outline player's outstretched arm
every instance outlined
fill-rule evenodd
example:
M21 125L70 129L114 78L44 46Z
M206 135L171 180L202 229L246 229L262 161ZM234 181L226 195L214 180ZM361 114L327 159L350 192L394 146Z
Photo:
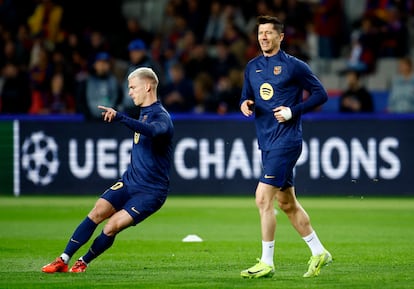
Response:
M103 120L109 122L111 122L115 117L117 113L117 111L112 108L99 105L98 108L104 111L102 111Z

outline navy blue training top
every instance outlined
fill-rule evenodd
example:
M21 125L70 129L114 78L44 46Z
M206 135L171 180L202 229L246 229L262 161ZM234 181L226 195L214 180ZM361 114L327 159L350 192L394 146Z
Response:
M302 134L301 115L316 108L327 100L327 94L321 83L306 63L280 50L276 55L270 57L258 56L250 61L247 65L244 74L244 81L240 103L248 99L254 100L255 104L254 109L255 117L256 133L258 138L259 148L264 151L268 151L276 148L287 147L291 145L302 141ZM285 106L290 108L293 116L291 120L283 123L280 123L275 119L273 109L279 106ZM303 90L309 91L309 97L303 102Z
M169 114L159 101L158 101L147 107L141 107L139 120L134 119L129 117L124 114L117 112L115 120L119 121L124 124L134 132L133 144L131 154L131 161L122 177L123 182L133 191L136 190L142 192L161 192L168 193L169 189L169 177L172 155L172 139L174 132L173 124Z

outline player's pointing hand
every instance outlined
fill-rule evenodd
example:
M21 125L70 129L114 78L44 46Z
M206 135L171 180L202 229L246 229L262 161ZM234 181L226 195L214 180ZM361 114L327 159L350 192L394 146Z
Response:
M117 113L117 111L112 108L99 105L98 108L103 110L102 114L104 121L111 122L115 117Z

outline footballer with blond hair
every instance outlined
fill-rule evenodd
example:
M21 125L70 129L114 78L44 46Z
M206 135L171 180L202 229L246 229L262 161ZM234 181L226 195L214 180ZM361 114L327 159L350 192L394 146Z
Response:
M107 122L117 121L123 124L133 132L133 143L131 153L131 161L121 178L103 193L87 216L78 226L69 240L62 254L52 262L42 267L44 273L68 272L80 273L86 270L90 262L96 258L106 250L111 247L117 234L128 227L137 225L160 209L166 200L169 190L169 177L172 154L172 139L174 130L170 115L161 104L157 96L158 78L156 74L151 68L141 67L130 73L128 77L129 94L135 105L140 108L140 116L138 120L130 117L111 108L103 106L97 106L102 110L103 120ZM75 262L69 270L68 264L73 255L90 239L97 226L107 220L100 235L96 237L88 251Z

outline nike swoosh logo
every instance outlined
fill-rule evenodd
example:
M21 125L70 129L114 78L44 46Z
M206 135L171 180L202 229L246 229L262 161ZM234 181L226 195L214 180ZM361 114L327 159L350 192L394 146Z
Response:
M275 178L275 176L269 175L265 175L264 178L267 179L271 179Z
M80 242L72 238L71 237L70 241L75 243L79 244Z
M259 72L263 72L261 71L263 70L259 69L255 71L258 73Z
M137 214L141 214L140 213L135 207L131 207L131 210Z
M248 271L249 274L255 274L263 271L265 269L260 269L262 270L254 271Z

